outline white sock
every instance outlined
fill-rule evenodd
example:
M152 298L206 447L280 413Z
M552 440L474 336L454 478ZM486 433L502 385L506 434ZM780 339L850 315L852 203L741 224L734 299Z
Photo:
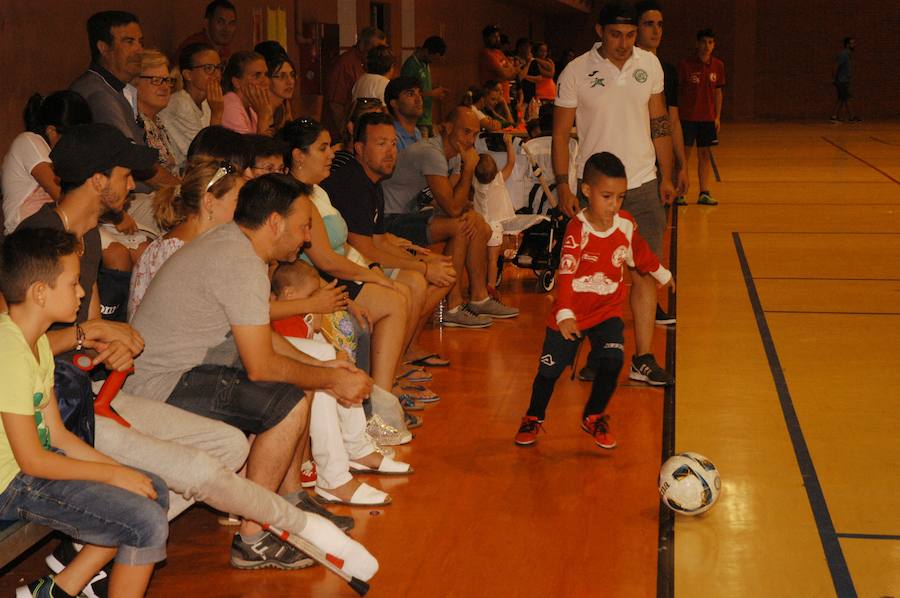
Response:
M490 296L485 297L487 298L477 301L470 300L469 303L471 304L480 305L484 304L490 300Z
M379 565L376 559L367 551L365 547L348 536L328 520L314 513L304 513L307 521L306 525L300 534L304 539L314 544L322 550L343 560L342 570L351 575L364 581L368 581L378 571Z

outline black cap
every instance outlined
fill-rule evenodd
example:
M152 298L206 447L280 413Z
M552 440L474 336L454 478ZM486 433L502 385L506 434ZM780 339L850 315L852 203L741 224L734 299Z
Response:
M96 173L106 171L116 166L137 170L148 170L154 167L158 158L158 150L148 147L134 144L114 126L103 123L82 124L68 129L50 153L54 170L63 182L72 183L84 181Z
M598 16L598 22L601 26L612 25L638 25L638 16L634 7L631 3L608 2L604 5Z
M482 36L487 37L495 33L499 33L501 30L498 25L494 24L495 25L489 25L485 27L482 31Z
M400 94L405 91L416 88L421 89L421 85L418 78L410 76L401 76L390 80L384 91L384 99L385 105L389 107L391 100L395 100L399 98Z

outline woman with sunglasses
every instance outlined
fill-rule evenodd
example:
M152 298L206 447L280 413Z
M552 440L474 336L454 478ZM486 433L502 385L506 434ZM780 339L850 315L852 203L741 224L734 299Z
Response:
M178 58L178 63L184 88L172 94L168 106L161 111L159 116L166 128L172 143L172 150L177 162L181 165L186 161L188 148L191 142L200 130L208 126L221 124L224 106L221 84L222 67L218 52L209 44L196 43L186 46L181 52Z
M271 136L274 132L271 127L272 119L272 109L269 97L269 86L268 69L264 57L254 51L240 51L230 57L222 77L222 87L225 92L222 125L241 134L254 133Z
M277 41L265 41L256 45L254 50L265 58L269 83L268 97L272 111L272 121L271 126L273 131L279 130L288 122L293 121L291 102L295 87L296 75L295 67L282 46Z
M180 186L163 188L155 193L153 202L155 216L160 227L168 232L148 245L134 268L131 279L128 306L128 316L129 322L139 306L150 283L158 270L169 257L186 244L205 232L222 224L232 221L237 202L237 196L245 181L237 168L228 163L206 157L198 157L188 163L183 182Z

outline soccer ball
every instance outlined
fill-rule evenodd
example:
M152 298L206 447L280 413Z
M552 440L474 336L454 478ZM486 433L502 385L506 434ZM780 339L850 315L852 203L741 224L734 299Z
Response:
M720 476L714 464L702 455L690 452L682 452L671 457L662 465L659 476L659 489L663 502L675 512L687 515L697 515L710 509L719 497L721 486Z

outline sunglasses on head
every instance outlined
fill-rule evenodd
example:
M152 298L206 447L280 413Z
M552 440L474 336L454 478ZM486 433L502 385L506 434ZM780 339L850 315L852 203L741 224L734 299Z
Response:
M237 168L233 164L226 162L222 162L220 167L212 177L205 188L205 192L208 192L214 184L215 184L227 175L237 173Z

